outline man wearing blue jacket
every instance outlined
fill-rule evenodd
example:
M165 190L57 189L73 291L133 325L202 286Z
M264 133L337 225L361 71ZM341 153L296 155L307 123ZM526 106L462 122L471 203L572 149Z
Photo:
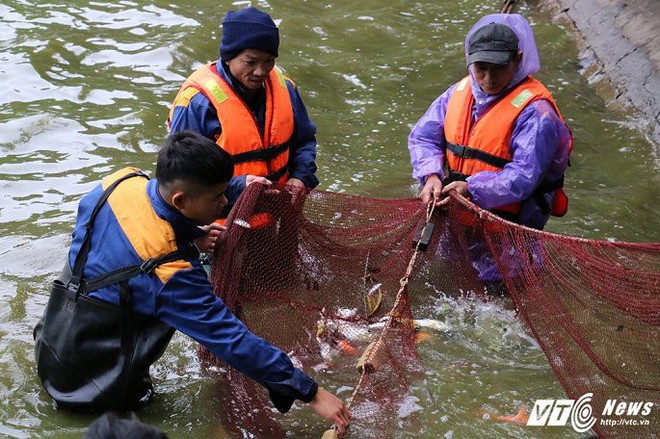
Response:
M195 131L212 140L231 155L235 166L234 173L227 190L228 205L231 207L247 185L257 182L265 184L281 183L301 188L313 189L319 182L316 176L316 127L310 119L297 87L275 64L279 49L279 30L269 15L253 7L236 11L229 11L223 21L219 60L199 68L183 83L174 100L167 123L170 135L186 129Z
M150 180L134 168L126 168L112 174L81 200L73 233L66 274L54 287L44 317L35 330L38 372L44 387L60 406L95 410L133 408L151 399L153 392L148 369L162 354L175 330L181 331L238 370L267 388L275 406L282 412L287 412L296 398L309 403L312 409L343 431L348 423L348 412L337 397L317 386L314 380L294 366L286 354L249 331L215 295L192 243L196 242L201 250L208 250L212 240L201 227L216 220L227 203L225 191L233 170L230 157L207 138L192 132L182 132L169 137L158 154L156 179ZM122 310L116 323L107 323L106 314ZM66 290L62 305L57 305L57 286ZM109 334L115 331L114 325L121 328L115 341Z

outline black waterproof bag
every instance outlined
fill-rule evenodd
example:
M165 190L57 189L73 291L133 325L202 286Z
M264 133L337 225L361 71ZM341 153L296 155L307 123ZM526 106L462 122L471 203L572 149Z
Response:
M35 351L38 374L44 388L56 403L57 407L93 411L133 409L150 400L153 394L153 388L149 375L149 367L162 355L174 332L172 328L157 319L133 311L128 279L141 273L148 273L162 263L193 257L199 253L194 246L176 251L156 259L149 259L140 265L126 267L87 281L82 275L90 247L92 226L97 213L117 185L128 178L147 175L138 172L128 174L106 189L94 209L86 226L86 234L72 270L66 265L63 275L53 282L50 297L42 318L34 329ZM120 291L120 307L89 297L87 293L117 283Z

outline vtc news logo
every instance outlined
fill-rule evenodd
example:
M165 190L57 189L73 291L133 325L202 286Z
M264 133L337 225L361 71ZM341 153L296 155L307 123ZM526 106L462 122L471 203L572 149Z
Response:
M529 426L565 426L569 420L575 432L582 433L591 429L597 421L593 414L591 403L593 393L586 393L577 400L567 399L561 399L557 400L549 399L537 400L530 414L527 424ZM654 402L626 402L609 399L603 409L602 416L645 416L650 415ZM623 422L617 422L601 419L601 424L614 425L648 425L648 420Z
M537 400L530 414L527 424L529 426L565 426L569 418L574 430L580 433L590 430L597 421L592 415L593 411L591 404L592 393L588 393L581 396L578 400L566 399L552 400L554 399L547 399Z

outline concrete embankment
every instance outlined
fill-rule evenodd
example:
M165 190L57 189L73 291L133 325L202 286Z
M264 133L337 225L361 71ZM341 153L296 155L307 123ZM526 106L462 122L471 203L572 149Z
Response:
M660 0L537 0L540 5L551 12L556 18L568 21L576 33L585 69L584 73L611 107L638 115L644 121L642 130L654 147L656 154L660 155Z

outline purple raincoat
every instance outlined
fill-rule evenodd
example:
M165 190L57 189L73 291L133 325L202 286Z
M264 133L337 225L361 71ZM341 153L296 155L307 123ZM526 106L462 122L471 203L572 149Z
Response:
M551 183L562 177L567 166L572 138L571 132L561 120L550 103L544 100L538 100L527 105L514 124L510 145L512 160L499 171L481 171L467 178L468 188L474 203L483 208L490 209L517 202L523 203L517 221L531 228L543 229L549 217L531 196L536 188L544 183ZM454 84L435 100L413 128L408 139L408 145L414 177L423 185L426 176L436 173L442 180L445 149L444 122L449 99L456 85ZM474 78L472 66L468 66L474 98L473 123L483 114L486 109L528 76L538 71L540 64L533 32L528 22L520 14L493 14L484 17L473 26L465 40L465 55L467 59L469 37L479 28L490 23L505 24L515 32L519 40L518 50L523 54L522 61L512 80L502 93L495 95L488 95L481 90ZM482 242L474 242L470 249L474 266L483 282L500 280L501 276L493 262L492 257ZM551 206L554 195L549 193L544 196Z
M562 176L567 166L571 136L570 131L547 101L539 100L528 104L515 122L510 144L512 159L501 171L484 171L467 178L468 188L474 203L483 208L490 209L517 202L523 202L518 222L533 228L543 229L549 217L530 196L540 184L554 182ZM412 129L408 141L414 177L423 185L426 176L436 173L443 179L443 166L446 143L444 135L444 121L449 99L456 85L454 84L432 103L427 111ZM493 14L484 17L473 26L465 40L465 52L467 56L469 38L479 28L492 22L506 25L513 29L519 40L519 51L523 53L522 61L512 80L502 93L495 95L486 95L476 83L472 71L472 66L468 66L475 103L473 109L473 123L483 114L486 109L521 81L539 70L540 64L532 29L526 20L519 14ZM546 199L552 204L553 194L546 194Z

